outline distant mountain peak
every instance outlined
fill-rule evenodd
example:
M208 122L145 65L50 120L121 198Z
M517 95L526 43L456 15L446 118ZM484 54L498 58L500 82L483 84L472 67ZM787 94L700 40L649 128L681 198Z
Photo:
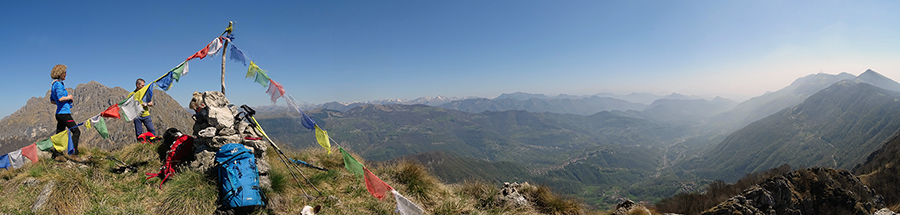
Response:
M900 91L900 83L897 82L881 74L874 71L875 70L868 69L863 73L858 76L854 81L860 82L867 83L877 87L893 91Z

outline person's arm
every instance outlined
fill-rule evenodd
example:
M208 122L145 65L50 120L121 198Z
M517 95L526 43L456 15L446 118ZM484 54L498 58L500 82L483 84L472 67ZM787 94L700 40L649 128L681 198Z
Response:
M57 82L57 83L54 84L54 87L57 95L67 94L67 93L63 85L62 84ZM66 95L68 96L61 97L57 100L60 102L63 102L71 100L73 100L73 96L71 95Z

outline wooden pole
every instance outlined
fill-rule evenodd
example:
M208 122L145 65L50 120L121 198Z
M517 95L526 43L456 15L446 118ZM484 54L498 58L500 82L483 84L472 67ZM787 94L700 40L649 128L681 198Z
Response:
M225 72L226 52L224 52L228 49L224 48L228 46L228 40L225 40L224 45L222 48L222 60L221 67L222 65L221 74L221 91L223 94L224 96L225 92L225 84L224 80L225 76Z
M228 45L229 40L225 40L221 51L222 55L221 72L221 91L224 96L225 92L225 84L224 80L225 76L225 68L226 56L226 52ZM229 21L229 28L231 28L233 24L233 21Z

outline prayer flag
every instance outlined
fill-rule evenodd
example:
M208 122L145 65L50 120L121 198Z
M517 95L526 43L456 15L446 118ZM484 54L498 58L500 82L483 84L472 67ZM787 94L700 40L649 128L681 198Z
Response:
M105 117L116 118L120 118L119 109L120 111L118 104L115 104L111 106L104 111L100 113L100 116Z
M157 81L155 82L158 87L165 91L167 91L170 89L173 79L173 73L174 72L170 71L166 73L166 75L161 78Z
M194 54L186 59L186 61L196 58L202 59L206 57L209 51L209 44L205 46L204 47L204 48Z
M53 148L57 150L56 151L61 153L65 151L66 148L69 141L68 130L64 130L64 131L58 133L50 137L53 145Z
M153 83L148 84L150 85L145 85L145 88L147 88L144 95L141 98L142 103L145 104L150 103L148 102L152 101L153 93Z
M84 123L86 127L86 128L90 129L92 128L91 124L91 120L89 119L84 122Z
M246 78L254 77L255 76L257 72L261 70L255 63L254 61L251 61L249 67L248 66L248 71L245 77Z
M186 60L174 68L169 71L172 73L172 77L175 81L179 81L181 76L182 76L188 73L188 63Z
M313 129L317 126L315 122L307 115L303 111L298 109L302 116L302 121L301 121L303 126L309 129Z
M330 147L330 143L327 131L323 130L319 127L317 125L315 126L316 132L316 138L318 142L327 152L327 154L331 154Z
M217 54L219 52L223 45L223 41L221 37L216 37L208 46L208 50L207 56L213 56Z
M11 163L12 167L16 168L17 169L22 167L25 163L24 157L22 155L22 150L20 149L9 153L9 159Z
M283 86L275 81L270 79L270 85L266 93L268 93L273 104L275 104L278 98L283 97L283 96L285 92Z
M126 121L130 121L139 116L144 110L141 105L139 101L133 98L137 95L133 95L127 99L120 104L123 113L124 113Z
M232 43L230 50L230 58L234 61L243 63L244 66L247 66L246 57L241 50L240 50L233 44Z
M152 89L150 89L150 88L152 84L153 83L146 85L136 91L132 92L129 96L133 96L131 94L133 94L134 101L135 100L140 101L147 104L146 97L152 97ZM147 92L150 91L149 93ZM121 102L120 105L122 104Z
M365 177L365 182L367 189L372 195L380 200L382 200L385 195L386 191L393 190L393 188L374 175L371 171L364 167Z
M261 69L256 73L254 82L261 84L263 87L267 87L269 83L270 79L266 73L266 71Z
M37 148L42 151L46 151L49 149L54 147L51 139L53 138L51 137L52 138L47 138L36 143Z
M353 173L359 177L359 176L363 176L364 172L363 171L364 166L360 163L341 147L338 148L341 152L343 156L345 167L349 172Z
M287 104L291 109L296 110L301 114L300 119L301 117L300 122L305 128L309 129L313 129L316 124L313 120L300 109L295 103L296 102L291 95L288 95L288 96L284 98Z
M10 165L10 161L8 157L8 154L3 154L5 155L0 155L0 168L3 168L8 170Z
M98 132L103 139L108 139L109 135L106 124L105 123L105 119L104 119L98 115L91 118L87 120L95 125L93 126Z
M396 190L391 190L391 192L394 196L397 203L397 207L396 212L398 212L402 215L420 215L424 213L424 210L416 204L412 202L403 196L399 194Z
M29 159L33 163L37 163L39 160L39 158L37 154L37 149L36 144L31 144L27 146L22 148L21 151L22 151L22 155Z
M68 151L67 149L67 154L70 155L74 154L75 150L73 143L73 138L71 138L71 132L67 132L68 138L67 137L68 141L67 145Z

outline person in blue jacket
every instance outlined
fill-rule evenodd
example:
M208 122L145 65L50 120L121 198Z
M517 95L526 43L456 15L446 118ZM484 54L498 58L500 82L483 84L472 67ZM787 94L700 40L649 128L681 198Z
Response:
M80 135L80 131L76 125L77 125L71 114L71 110L74 99L74 97L68 93L63 82L66 78L67 74L67 65L59 64L53 67L50 75L53 80L51 89L50 98L51 102L57 106L55 118L57 122L57 126L56 133L61 132L66 129L70 128L71 136L73 144L74 150L73 156L77 159L79 152L78 148ZM54 156L61 153L64 152L56 152Z

